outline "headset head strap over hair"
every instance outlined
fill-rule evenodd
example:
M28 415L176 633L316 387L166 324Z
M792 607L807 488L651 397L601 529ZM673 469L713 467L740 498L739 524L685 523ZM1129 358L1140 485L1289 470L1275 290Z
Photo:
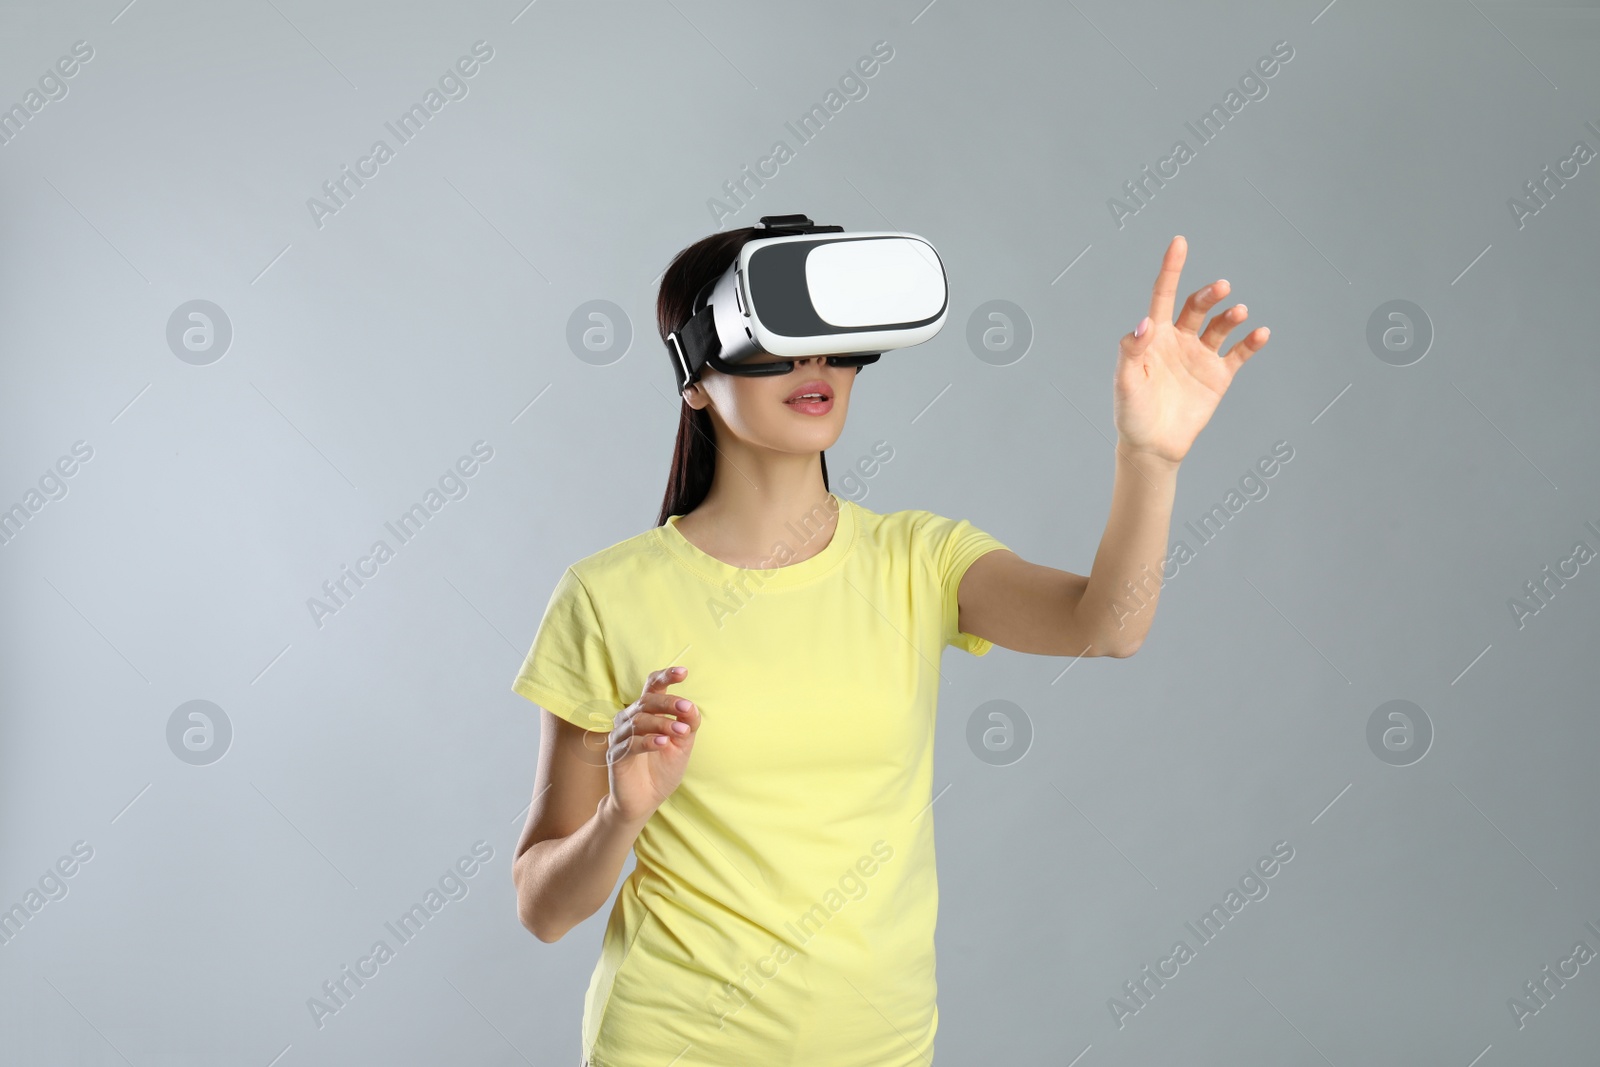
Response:
M792 371L795 358L825 356L830 364L860 366L877 361L883 351L916 345L936 334L945 321L948 295L942 264L932 246L918 236L893 232L845 232L841 225L818 225L803 214L762 216L725 271L702 286L684 323L666 336L679 392L697 380L707 365L724 373L743 376L782 374Z
M805 214L790 214L786 215L763 216L752 228L759 232L751 239L756 239L806 233L843 232L843 227L839 225L816 225Z

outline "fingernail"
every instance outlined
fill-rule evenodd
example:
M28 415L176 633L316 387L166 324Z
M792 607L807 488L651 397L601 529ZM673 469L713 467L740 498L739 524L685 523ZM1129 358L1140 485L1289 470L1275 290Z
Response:
M681 734L687 732L690 726L687 723L679 721L672 724L672 730L677 733Z
M1140 322L1133 333L1136 338L1141 337L1149 325L1149 317L1145 316Z
M692 706L691 702L686 699L680 699L676 701L675 707L678 711L685 712L691 710Z

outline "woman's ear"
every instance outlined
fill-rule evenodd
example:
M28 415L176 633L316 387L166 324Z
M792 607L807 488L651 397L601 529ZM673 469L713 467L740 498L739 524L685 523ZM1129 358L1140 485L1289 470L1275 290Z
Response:
M682 399L692 408L698 410L703 409L709 401L704 392L699 382L686 387L681 394Z

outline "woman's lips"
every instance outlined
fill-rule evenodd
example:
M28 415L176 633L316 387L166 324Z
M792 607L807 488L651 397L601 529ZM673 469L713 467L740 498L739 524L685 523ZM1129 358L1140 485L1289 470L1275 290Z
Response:
M829 399L833 396L833 388L824 380L819 378L807 381L798 385L787 395L786 400L793 400L805 394L816 394Z
M824 415L831 411L833 403L832 398L825 398L821 400L814 399L791 401L786 401L786 405L802 413L810 415Z
M806 415L824 415L832 409L833 390L827 382L819 378L804 383L793 389L784 403ZM810 399L800 399L806 396Z

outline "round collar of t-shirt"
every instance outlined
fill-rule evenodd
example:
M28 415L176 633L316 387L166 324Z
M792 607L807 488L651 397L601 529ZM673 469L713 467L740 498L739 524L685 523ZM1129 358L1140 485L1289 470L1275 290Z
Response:
M784 563L787 558L806 549L811 541L822 534L813 515L802 515L785 525L786 534L768 553L772 565L764 568L739 568L713 557L691 543L676 526L681 515L671 515L665 524L655 528L659 542L668 553L698 575L720 588L731 581L741 588L783 588L809 582L836 569L851 552L857 539L858 523L854 503L829 492L829 496L837 510L837 522L829 543L814 555L794 563Z

